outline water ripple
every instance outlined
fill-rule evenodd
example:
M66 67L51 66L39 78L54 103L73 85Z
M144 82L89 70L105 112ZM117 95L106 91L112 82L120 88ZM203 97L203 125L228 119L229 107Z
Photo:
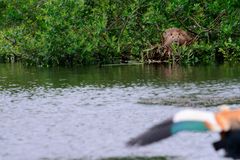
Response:
M230 97L234 95L239 95L240 91L237 83L198 84L188 83L181 85L161 86L157 87L153 86L109 87L100 88L91 86L62 88L48 88L40 87L29 90L9 91L0 91L1 98L0 111L1 120L0 123L0 156L2 160L35 160L43 158L55 159L60 157L62 159L86 158L93 159L104 157L137 155L140 156L150 156L164 155L185 157L183 159L194 159L197 157L203 159L220 159L220 153L216 153L212 148L210 143L217 139L217 135L208 133L206 134L180 134L161 143L138 149L128 149L123 144L131 137L136 135L153 124L167 118L179 110L177 102L173 104L164 106L163 104L153 105L140 104L138 103L141 98L146 98L167 99L170 97L192 96L201 97L212 95L213 98L219 96ZM213 106L210 110L217 110ZM206 108L199 108L205 111Z

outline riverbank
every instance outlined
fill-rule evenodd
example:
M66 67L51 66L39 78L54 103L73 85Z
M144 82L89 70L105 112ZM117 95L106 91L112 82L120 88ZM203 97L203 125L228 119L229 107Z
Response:
M17 2L4 0L0 2L0 62L21 62L29 66L39 66L43 67L56 66L74 66L94 64L126 63L130 60L134 60L140 62L159 62L176 63L186 65L211 64L218 63L239 63L240 59L240 43L239 38L240 34L239 27L240 18L239 5L238 1L217 0L213 3L198 1L180 1L176 0L168 1L132 1L124 0L114 3L108 0L102 1L90 1L86 0L66 1L57 0L53 1L26 0ZM163 43L162 38L163 32L167 29L173 27L180 28L188 32L195 41L190 45L181 47L173 46L172 48L173 52L170 60L160 52Z

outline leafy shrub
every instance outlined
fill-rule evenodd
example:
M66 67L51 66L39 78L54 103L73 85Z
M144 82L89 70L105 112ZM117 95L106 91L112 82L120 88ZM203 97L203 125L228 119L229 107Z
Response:
M1 22L0 37L0 60L6 62L22 61L26 64L31 65L49 66L54 65L75 65L103 63L118 63L120 59L132 59L141 60L143 56L144 51L155 45L161 46L161 35L164 30L171 27L178 27L190 32L192 35L197 37L197 41L192 45L185 47L174 46L175 54L180 56L168 62L177 60L182 64L204 64L215 63L219 58L226 62L239 62L240 54L239 50L240 22L240 4L238 0L226 1L228 0L217 0L211 3L206 0L203 1L177 0L168 1L164 0L157 1L151 0L147 1L143 0L81 0L22 0L16 1L2 0L0 3L0 18Z

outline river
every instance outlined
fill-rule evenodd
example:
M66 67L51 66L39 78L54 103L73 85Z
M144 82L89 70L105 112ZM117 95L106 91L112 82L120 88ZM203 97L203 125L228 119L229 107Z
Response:
M0 64L0 160L65 160L88 159L98 159L111 157L158 156L163 156L168 159L203 160L228 159L223 157L223 151L215 152L211 143L219 139L219 135L215 133L180 133L161 142L139 148L129 148L125 146L126 141L142 132L153 125L166 119L178 111L189 108L214 111L218 110L218 104L228 104L232 108L237 108L240 101L240 65L221 65L188 67L153 65L116 65L99 67L95 66L68 68L59 67L51 68L45 68L27 67L20 64Z

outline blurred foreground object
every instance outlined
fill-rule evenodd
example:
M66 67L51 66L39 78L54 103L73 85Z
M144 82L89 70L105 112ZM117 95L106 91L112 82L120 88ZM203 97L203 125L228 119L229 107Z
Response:
M224 149L227 157L240 158L240 109L232 110L225 106L221 108L221 111L215 113L213 112L202 111L192 110L184 110L177 113L171 118L166 120L163 122L154 126L142 134L134 138L127 142L127 146L142 146L146 145L162 140L182 131L189 131L202 132L207 131L218 132L221 136L221 140L212 144L215 150Z

